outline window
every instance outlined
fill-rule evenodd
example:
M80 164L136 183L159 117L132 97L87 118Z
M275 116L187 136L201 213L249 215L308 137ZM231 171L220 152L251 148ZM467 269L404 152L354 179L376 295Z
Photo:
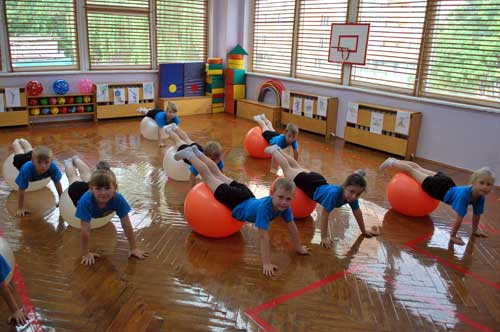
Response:
M295 0L255 0L254 31L252 65L253 70L257 72L265 72L288 76L291 76L291 68L293 37L294 32Z
M366 66L353 66L351 80L353 85L369 85L384 86L389 89L413 94L416 83L416 78L426 10L426 0L415 0L411 1L401 0L361 0L359 4L358 22L371 23L370 27Z
M207 54L207 0L157 0L156 7L156 41L157 59L158 63L169 62L202 62L206 60Z
M328 55L330 39L331 23L346 23L347 4L346 0L304 0L300 2L300 14L297 57L296 74L297 77L313 77L316 79L340 82L342 69L342 64L328 62Z
M500 2L496 0L484 0L454 1L448 0L433 2L429 10L431 28L426 39L421 91L423 95L457 99L472 98L484 103L498 106L500 98Z
M89 55L90 69L131 68L139 69L142 68L151 68L150 15L149 4L149 0L87 0L87 22L89 49Z
M5 0L8 38L8 43L10 50L10 60L13 71L61 70L79 68L76 27L75 22L75 0L53 0L49 1L29 0Z

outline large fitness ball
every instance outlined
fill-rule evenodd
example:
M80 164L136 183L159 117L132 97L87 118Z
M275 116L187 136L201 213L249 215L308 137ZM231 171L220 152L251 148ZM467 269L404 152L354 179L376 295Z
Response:
M267 159L271 158L271 155L264 152L264 149L269 146L268 142L264 139L262 135L262 131L260 127L254 127L248 131L244 139L243 144L245 148L249 155L258 158L263 158Z
M418 217L426 216L436 209L439 204L439 201L431 197L425 193L418 182L410 176L404 173L397 173L392 179L387 186L387 197L393 209L398 212L407 216Z

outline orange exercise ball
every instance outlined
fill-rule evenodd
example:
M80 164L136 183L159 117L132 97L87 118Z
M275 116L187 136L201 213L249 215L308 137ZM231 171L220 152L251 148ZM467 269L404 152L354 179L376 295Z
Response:
M295 191L295 194L291 202L291 207L294 219L302 219L307 217L313 212L316 207L316 202L309 198L301 189L297 187ZM272 194L276 181L280 178L276 178L273 182L271 186L270 191Z
M414 217L422 217L427 215L436 209L439 204L439 201L431 197L425 193L418 182L410 176L404 173L397 173L392 179L387 186L387 197L393 209L402 214Z
M264 152L264 149L269 146L268 142L264 139L262 135L262 131L260 127L252 127L247 133L244 139L244 146L249 155L258 158L263 158L267 159L271 158L271 155Z
M227 237L236 233L240 230L244 223L237 220L232 217L232 211L228 209L225 205L216 200L212 192L203 181L193 187L186 196L184 204L184 212L186 220L192 229L197 233L203 236L213 238L222 238Z

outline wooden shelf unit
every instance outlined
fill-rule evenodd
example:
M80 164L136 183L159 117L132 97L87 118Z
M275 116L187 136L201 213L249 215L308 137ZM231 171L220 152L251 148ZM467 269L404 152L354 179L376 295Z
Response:
M282 125L286 125L288 123L294 123L302 130L324 135L327 140L330 138L335 136L336 131L338 108L338 98L334 97L327 97L327 109L326 116L318 115L318 101L319 95L293 91L290 91L290 109L282 108L282 111L280 119ZM311 99L313 102L313 114L311 118L305 116L304 107L304 99ZM295 97L302 98L301 115L293 114L293 100Z
M4 112L0 112L0 127L17 126L24 126L29 125L29 121L26 100L25 87L19 88L20 92L20 100L21 106L17 107L7 107L7 101L4 88L0 88L0 93L3 94L3 100Z
M346 122L344 137L345 141L402 156L406 159L410 159L415 155L422 116L421 112L417 112L359 102L353 104L358 104L358 114L356 123ZM410 122L408 135L402 134L396 132L396 117L398 112L405 112L410 114ZM379 112L384 114L383 121L382 134L379 134L370 132L371 116L372 112Z
M160 98L158 107L165 110L169 101L173 102L176 104L178 111L178 116L196 115L203 114L212 114L212 96L186 96L188 97L165 98Z
M144 115L137 112L137 109L141 107L144 108L151 109L155 107L154 99L145 100L143 93L143 82L136 82L134 83L102 83L108 85L108 101L105 102L97 101L97 106L96 115L97 119L121 118L124 117L143 117ZM114 98L113 89L116 88L125 88L125 104L114 104ZM129 104L128 97L128 88L139 88L139 103Z
M93 121L97 121L95 114L96 114L96 106L95 102L96 98L95 93L69 93L62 95L49 95L27 96L27 107L30 123L39 122L31 120L48 119L63 119L66 117L70 118L75 116L90 115ZM91 111L78 112L78 111L62 113L60 111L62 107L71 108L77 108L81 106L85 108L91 107ZM41 111L43 108L51 108L54 107L58 107L58 113L42 114ZM74 101L67 103L69 97L74 99L81 98L81 102ZM38 108L40 111L39 115L32 114L32 110ZM49 104L51 98L56 98L56 104ZM59 102L60 98L64 98L65 102L60 104ZM42 99L47 100L47 104L41 104ZM35 101L36 105L30 105L32 101Z
M278 129L280 125L281 113L281 107L279 106L268 104L261 102L245 99L238 99L237 102L236 112L236 117L244 118L253 121L253 116L260 114L265 114L267 119L272 123L274 128Z

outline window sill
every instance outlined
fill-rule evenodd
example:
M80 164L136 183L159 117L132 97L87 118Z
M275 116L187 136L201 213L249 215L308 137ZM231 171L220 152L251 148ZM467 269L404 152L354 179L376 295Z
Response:
M34 72L0 72L0 77L6 77L29 76L33 77L40 76L50 76L73 75L85 75L108 74L143 74L148 73L157 74L159 70L143 69L132 69L126 70L123 69L119 70L104 70L82 71L75 70L69 71L56 71Z
M361 92L370 94L402 99L404 100L413 101L460 108L468 110L493 113L500 114L500 109L496 108L453 102L443 100L412 96L385 91L381 91L360 87L348 86L324 82L307 80L303 79L273 75L250 72L246 72L247 75L265 78L274 78L290 82L322 87Z

